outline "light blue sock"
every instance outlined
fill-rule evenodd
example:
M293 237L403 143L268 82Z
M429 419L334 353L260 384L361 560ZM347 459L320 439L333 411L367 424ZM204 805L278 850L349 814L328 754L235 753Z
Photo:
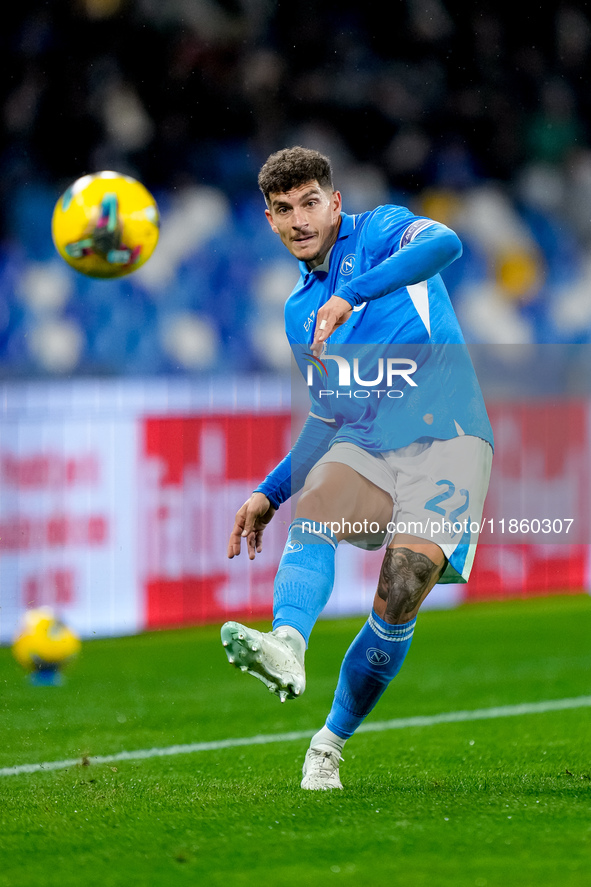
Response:
M296 628L305 639L307 645L312 628L328 600L333 589L335 569L335 554L338 543L333 533L322 524L301 518L297 518L291 523L288 537L275 580L273 606L273 630L285 624Z
M347 651L342 664L332 707L326 722L327 727L343 739L349 738L373 708L390 682L401 668L412 640L416 619L403 625L391 625L383 620L372 610L371 615Z

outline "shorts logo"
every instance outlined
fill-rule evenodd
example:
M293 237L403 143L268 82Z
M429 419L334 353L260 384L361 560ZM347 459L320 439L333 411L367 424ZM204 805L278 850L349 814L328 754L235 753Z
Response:
M351 254L344 258L341 264L340 269L340 273L343 275L349 275L353 272L355 265L355 255Z
M288 541L285 548L286 553L296 553L303 550L303 545L299 542Z
M383 666L387 664L390 660L390 656L386 653L376 648L369 648L366 652L366 657L370 664L377 666Z

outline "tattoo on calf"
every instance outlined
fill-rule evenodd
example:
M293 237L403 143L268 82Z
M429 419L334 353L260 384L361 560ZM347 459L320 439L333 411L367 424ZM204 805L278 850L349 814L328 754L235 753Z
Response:
M433 579L439 575L441 569L425 555L406 548L401 547L393 549L387 549L381 569L377 591L380 598L386 602L386 619L396 621L413 612L421 600L422 596Z

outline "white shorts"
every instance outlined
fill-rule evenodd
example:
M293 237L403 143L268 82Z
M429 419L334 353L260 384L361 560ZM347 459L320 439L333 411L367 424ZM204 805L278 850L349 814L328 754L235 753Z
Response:
M492 448L488 442L477 437L465 435L447 440L423 439L398 449L373 454L351 443L337 441L315 465L333 462L344 463L391 495L393 502L392 519L385 531L365 538L348 540L360 548L374 549L389 545L397 533L404 533L437 543L449 561L439 583L466 582L471 570L479 534L484 502L488 487L492 462Z

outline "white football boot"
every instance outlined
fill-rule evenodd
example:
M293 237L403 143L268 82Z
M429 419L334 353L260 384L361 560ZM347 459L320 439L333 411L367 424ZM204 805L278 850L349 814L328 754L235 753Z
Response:
M306 754L303 766L303 778L301 782L301 789L320 790L343 789L339 774L339 765L342 758L337 750L309 748Z
M264 683L270 691L279 697L280 701L299 697L305 691L305 676L304 661L305 643L303 637L299 643L287 628L281 627L269 633L264 633L235 622L227 622L222 626L221 637L229 662L237 668L252 675Z

